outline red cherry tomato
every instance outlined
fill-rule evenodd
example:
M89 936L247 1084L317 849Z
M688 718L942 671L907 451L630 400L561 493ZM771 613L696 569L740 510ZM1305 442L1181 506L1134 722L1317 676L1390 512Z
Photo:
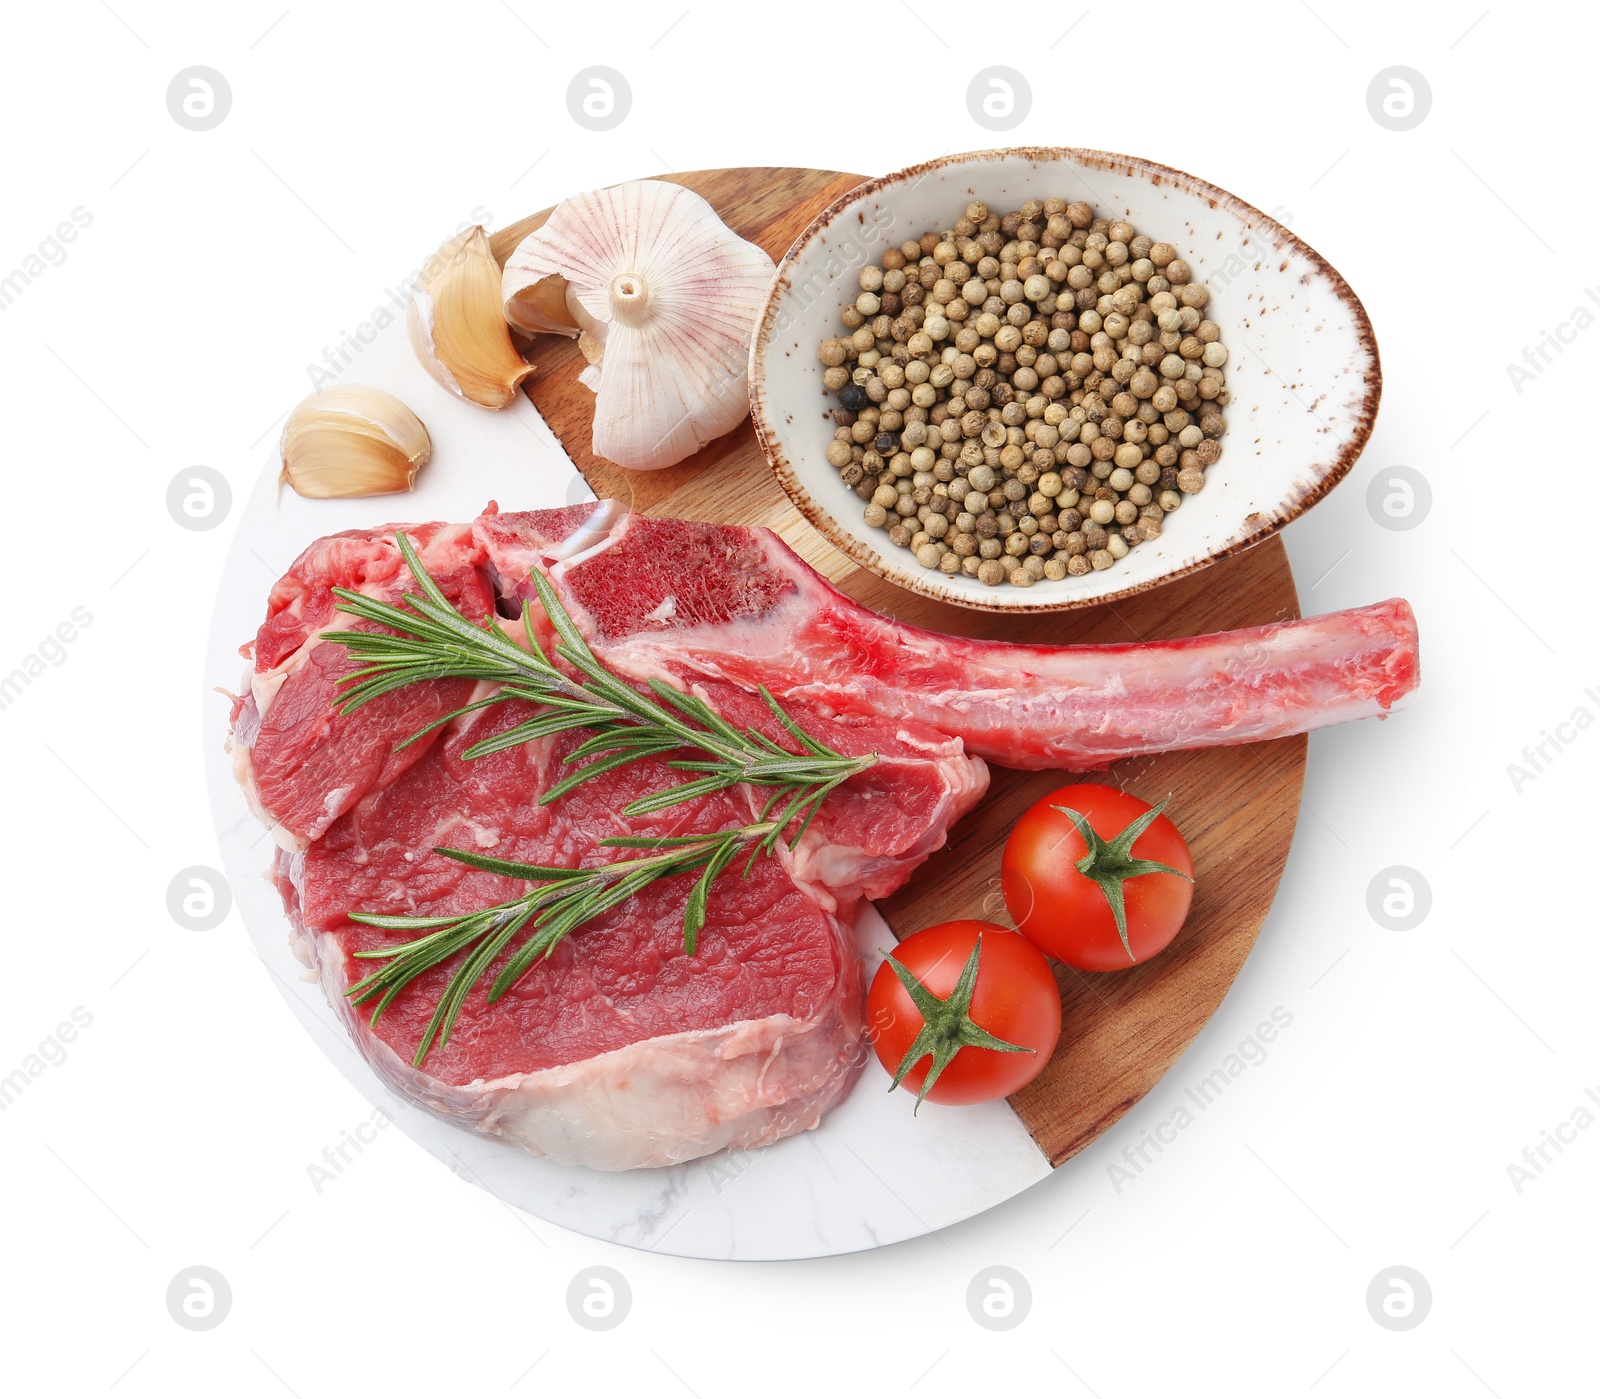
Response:
M1170 944L1189 912L1193 886L1193 861L1184 839L1170 819L1128 793L1092 783L1058 788L1029 809L1012 830L1002 857L1002 889L1008 911L1025 937L1040 950L1073 967L1094 971L1118 970L1149 959ZM1089 844L1068 809L1087 821L1095 848L1091 862ZM1119 886L1126 929L1120 928L1114 907ZM1128 840L1129 828L1149 817L1147 826Z
M888 959L877 971L870 986L867 1005L868 1037L888 1073L897 1076L914 1046L921 1050L898 1080L901 1086L939 1104L969 1104L1005 1097L1030 1081L1042 1070L1057 1042L1061 1025L1061 998L1046 958L1018 934L996 924L973 920L958 920L929 927L905 939L890 955L918 987L911 991Z

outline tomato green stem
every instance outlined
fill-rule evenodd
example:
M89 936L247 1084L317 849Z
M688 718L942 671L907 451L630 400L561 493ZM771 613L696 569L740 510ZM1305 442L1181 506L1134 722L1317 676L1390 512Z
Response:
M1074 863L1076 869L1099 886L1111 909L1122 944L1131 964L1137 960L1132 950L1127 929L1123 884L1128 879L1158 873L1170 874L1193 882L1192 877L1157 861L1132 858L1132 846L1164 811L1171 798L1170 792L1167 798L1131 822L1110 841L1104 840L1081 813L1063 806L1053 808L1072 820L1086 846L1086 854Z
M1032 1048L1012 1044L996 1037L970 1019L969 1010L977 979L982 937L980 932L949 997L941 1000L917 979L900 961L890 954L885 958L923 1018L923 1025L895 1073L890 1091L898 1087L917 1062L931 1055L933 1062L917 1096L916 1112L942 1072L963 1048L979 1048L1005 1052L1037 1052Z

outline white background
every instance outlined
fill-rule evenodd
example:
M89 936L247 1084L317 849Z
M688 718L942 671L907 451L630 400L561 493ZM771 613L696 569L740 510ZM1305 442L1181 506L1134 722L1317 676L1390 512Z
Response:
M8 9L0 277L82 205L93 223L0 313L6 492L0 674L19 664L79 605L94 621L0 718L9 913L0 1003L0 1077L21 1065L77 1006L94 1021L0 1116L5 1222L0 1373L16 1391L180 1395L646 1388L660 1394L806 1393L821 1382L891 1392L1035 1381L1062 1395L1560 1393L1589 1368L1599 1131L1584 1131L1518 1194L1506 1169L1600 1085L1594 916L1585 899L1599 735L1590 729L1518 793L1506 765L1581 704L1600 717L1593 625L1590 398L1600 336L1587 330L1519 394L1506 368L1585 300L1597 203L1587 157L1595 25L1522 7L1360 5L1001 7L938 3L776 8L534 4L217 6L86 2ZM216 863L197 742L205 627L231 527L186 533L166 514L166 485L180 469L206 463L244 495L312 360L479 205L500 225L584 187L678 168L791 163L877 173L947 151L1030 141L1126 150L1196 172L1291 221L1358 289L1381 339L1386 391L1375 437L1347 484L1286 535L1307 612L1405 594L1423 627L1425 688L1403 717L1317 735L1291 866L1260 942L1223 1009L1152 1097L1057 1176L990 1215L877 1253L788 1265L707 1265L625 1251L522 1218L388 1131L318 1193L306 1169L371 1111L297 1025L237 923L186 933L167 916L166 886L181 867ZM1279 1005L1294 1018L1267 1054L1120 1192L1108 1171ZM1016 1268L1032 1285L1032 1315L1008 1333L981 1330L965 1309L968 1281L992 1264ZM634 109L613 132L586 132L567 115L566 82L591 63L626 74ZM232 1314L204 1335L175 1326L164 1304L169 1279L200 1263L230 1280ZM634 1309L615 1331L582 1331L565 1309L568 1281L596 1263L626 1275ZM994 62L1029 75L1032 113L1001 137L968 115L967 81ZM1368 882L1393 864L1420 870L1432 888L1431 914L1412 932L1387 932L1367 913ZM234 106L214 131L182 130L164 105L169 79L194 63L225 74ZM1368 1281L1394 1264L1419 1269L1434 1292L1425 1323L1394 1334L1367 1314ZM1367 111L1368 81L1396 63L1426 75L1433 109L1412 131L1387 131ZM1368 482L1398 464L1428 478L1432 513L1407 533L1380 529L1365 505Z

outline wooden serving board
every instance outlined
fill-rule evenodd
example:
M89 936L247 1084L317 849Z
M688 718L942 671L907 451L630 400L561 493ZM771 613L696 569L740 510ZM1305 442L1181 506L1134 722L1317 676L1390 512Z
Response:
M1010 1102L1052 1164L1057 1166L1103 1133L1158 1082L1220 1004L1257 937L1281 877L1295 826L1305 767L1306 741L1303 737L1123 762L1096 778L1154 802L1172 793L1170 812L1190 842L1198 877L1190 917L1174 943L1151 963L1123 972L1088 974L1057 966L1064 1011L1060 1045L1044 1072ZM630 473L589 450L593 395L576 381L584 363L574 341L542 336L530 346L539 371L526 382L529 396L598 496L618 498L648 513L770 527L835 586L877 611L916 625L959 635L1039 643L1119 642L1178 637L1299 617L1295 585L1282 542L1276 538L1192 576L1113 605L1027 617L972 611L911 594L863 570L834 549L797 513L771 472L748 420L691 459L662 471ZM899 938L948 918L980 917L1009 923L999 892L999 861L1008 830L1033 801L1076 778L1064 773L1028 773L994 767L989 793L904 889L878 907ZM865 177L800 168L738 168L663 176L703 195L735 231L779 258L818 211ZM492 235L500 261L548 216L545 210Z

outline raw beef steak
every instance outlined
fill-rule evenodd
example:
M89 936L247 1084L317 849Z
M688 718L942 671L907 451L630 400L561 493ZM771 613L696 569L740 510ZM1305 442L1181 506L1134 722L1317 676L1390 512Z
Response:
M472 696L471 684L414 686L346 716L335 713L337 680L353 668L346 649L317 635L350 619L332 611L334 584L393 601L404 588L394 528L403 528L460 609L480 619L493 611L482 554L465 529L404 526L328 539L307 550L274 589L248 692L237 704L232 742L236 771L281 845L275 870L302 959L313 967L363 1055L386 1082L453 1121L563 1161L603 1169L668 1164L726 1147L756 1147L814 1125L849 1086L861 1064L861 984L850 919L860 901L896 889L987 787L985 765L927 726L832 714L800 701L788 709L804 728L844 754L877 753L880 761L836 790L797 848L720 877L694 957L683 952L683 906L693 875L664 880L564 941L494 1006L486 1005L486 982L473 989L450 1040L414 1069L410 1059L452 968L436 968L408 986L373 1027L344 992L374 966L353 956L396 936L347 919L346 913L460 914L513 897L527 886L434 853L443 844L528 862L581 867L619 858L601 838L723 829L755 820L766 794L739 788L632 820L619 814L632 799L684 780L660 759L643 760L593 779L551 806L538 805L581 735L564 735L467 761L463 749L528 717L526 705L506 704L464 718L392 758L393 744ZM697 688L729 720L794 746L766 705L748 691L712 680ZM541 547L557 551L593 508L537 516Z

